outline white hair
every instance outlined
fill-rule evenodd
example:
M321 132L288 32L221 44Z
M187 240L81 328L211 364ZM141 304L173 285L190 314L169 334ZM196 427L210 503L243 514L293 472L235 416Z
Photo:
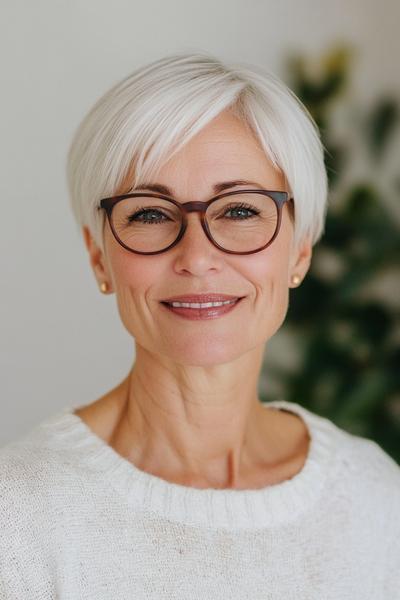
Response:
M105 211L97 209L100 198L114 195L134 166L132 186L138 186L153 179L158 170L200 130L223 110L230 109L248 126L260 142L269 160L284 174L294 200L294 245L309 237L313 245L322 237L327 207L327 176L324 164L324 150L316 123L306 108L291 90L273 74L259 66L242 63L227 64L206 53L177 53L152 62L138 69L114 86L100 98L81 122L74 136L68 153L67 180L73 213L79 228L87 225L97 244L104 251L103 238Z

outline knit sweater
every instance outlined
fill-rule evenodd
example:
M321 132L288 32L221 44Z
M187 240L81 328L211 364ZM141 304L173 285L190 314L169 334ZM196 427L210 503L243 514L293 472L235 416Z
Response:
M369 600L400 600L400 467L376 442L347 432L330 421L297 404L281 400L264 405L293 412L303 419L311 438L309 450L302 470L290 479L259 489L201 489L173 483L139 469L100 438L73 411L78 405L67 406L0 450L0 600L146 600Z

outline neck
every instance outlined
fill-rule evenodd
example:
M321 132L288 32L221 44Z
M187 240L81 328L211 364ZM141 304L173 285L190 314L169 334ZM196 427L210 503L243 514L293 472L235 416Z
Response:
M134 367L119 387L119 415L112 437L112 444L119 453L125 456L140 468L168 480L198 487L246 487L250 477L257 477L256 466L265 470L265 464L274 465L278 460L282 449L283 429L277 426L277 412L267 410L260 404L257 394L257 385L263 352L249 353L233 363L219 365L208 368L173 364L148 353L145 349L138 347ZM241 377L241 373L247 373L246 378Z

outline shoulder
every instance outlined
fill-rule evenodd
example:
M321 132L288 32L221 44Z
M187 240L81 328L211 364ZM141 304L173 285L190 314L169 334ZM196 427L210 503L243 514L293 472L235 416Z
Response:
M52 462L54 462L54 454L45 446L45 440L38 436L34 438L31 434L27 435L7 444L0 448L0 488L1 492L0 497L3 498L7 495L8 491L16 492L20 490L24 492L33 492L43 480L43 474L49 471Z
M0 573L6 573L13 585L17 585L17 577L23 575L25 583L39 585L53 585L55 564L64 544L77 543L95 506L96 486L100 486L101 482L92 477L90 472L80 464L79 457L63 438L62 432L47 434L45 429L40 428L0 449ZM2 589L0 584L0 598Z
M397 507L400 507L400 467L394 459L374 440L351 433L337 426L332 423L336 440L337 476L343 478L343 483L351 490L355 497L361 498L364 503L377 508L381 511L385 510L396 518L400 533L400 514Z
M21 524L31 528L34 522L45 526L52 513L57 514L62 508L65 512L67 506L82 499L82 488L84 484L90 485L90 479L79 461L79 456L62 441L62 432L59 439L57 434L50 432L41 423L25 435L14 441L0 448L0 526L9 527L11 523L17 520Z
M342 459L353 473L359 472L360 467L363 467L365 473L371 479L391 488L398 489L400 485L400 465L375 441L369 438L360 436L336 427L338 437L341 441L340 450L340 455Z
M23 437L0 448L0 597L20 597L32 597L43 592L43 598L51 591L56 593L54 586L54 550L57 546L62 525L61 498L66 502L65 511L68 506L68 487L60 482L67 479L58 454L52 450L42 435L28 435Z
M394 459L375 441L344 429L329 418L318 414L305 407L297 405L296 410L303 414L313 433L314 460L329 457L324 462L324 467L329 469L329 476L326 481L332 493L334 489L354 505L363 504L371 510L385 510L395 514L400 526L400 513L395 507L400 505L400 467Z
M58 469L56 457L40 440L33 440L28 436L0 447L0 518L3 525L17 514L19 519L25 518L29 520L29 515L39 512L38 502L51 493L54 488L54 476Z
M315 445L319 451L322 447L329 450L330 462L337 464L337 471L347 476L359 484L374 485L384 490L400 493L400 466L378 443L371 439L351 432L343 428L326 416L320 415L301 405L280 400L278 405L286 407L304 418L307 423L312 434L314 447L314 459L315 457Z

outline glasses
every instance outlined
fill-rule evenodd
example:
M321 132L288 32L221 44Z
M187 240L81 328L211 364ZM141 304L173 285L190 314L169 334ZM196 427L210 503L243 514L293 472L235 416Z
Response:
M106 211L110 227L117 242L126 249L137 254L153 255L167 251L176 245L182 238L186 230L188 222L187 215L192 212L199 212L202 227L208 239L219 249L230 254L251 254L261 251L271 244L278 234L282 218L282 210L285 203L294 202L287 192L278 191L246 189L229 192L218 195L205 202L194 201L181 204L171 197L155 193L137 192L101 199L98 208Z

